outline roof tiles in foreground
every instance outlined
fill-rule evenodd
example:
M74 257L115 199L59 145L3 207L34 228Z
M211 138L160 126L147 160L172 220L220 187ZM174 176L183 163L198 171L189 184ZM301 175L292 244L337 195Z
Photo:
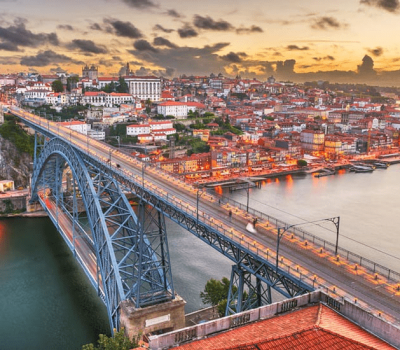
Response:
M312 350L328 349L332 350L341 349L351 350L366 349L396 349L322 304L319 304L251 324L234 329L212 337L179 346L179 350L193 350L197 349L208 350L264 350L268 349L293 350L297 349Z

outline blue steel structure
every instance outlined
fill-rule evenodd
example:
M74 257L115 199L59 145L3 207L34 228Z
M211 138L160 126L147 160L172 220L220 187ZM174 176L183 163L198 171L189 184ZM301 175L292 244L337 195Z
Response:
M154 218L149 211L139 220L117 182L109 172L106 165L97 162L76 150L63 140L53 138L43 144L40 155L35 159L32 181L32 201L40 200L46 206L41 194L49 195L57 203L57 207L72 216L74 225L78 223L79 212L76 203L79 198L83 203L89 230L73 230L73 241L66 239L71 249L75 252L76 232L80 233L79 238L85 237L85 242L95 254L98 269L96 281L82 261L78 258L86 273L105 302L112 328L119 329L119 305L122 300L133 299L137 308L173 299L174 295L164 223L158 215ZM73 174L73 203L72 207L66 203L64 193L61 188L63 175L67 167ZM53 221L59 229L58 220L53 217ZM159 227L155 233L150 231L155 229L151 226Z
M24 123L36 131L34 169L32 180L32 201L39 200L47 210L46 198L51 198L62 212L72 220L73 240L69 239L60 227L57 214L52 213L50 217L72 251L76 253L75 244L83 241L96 257L97 273L94 279L83 260L76 254L77 259L107 306L111 328L119 328L119 305L122 300L132 299L137 307L142 307L171 300L174 296L166 231L164 217L167 217L190 232L228 258L233 262L231 281L226 314L236 313L272 302L271 288L289 298L312 291L314 288L295 276L279 268L263 257L197 216L196 213L185 211L183 207L169 200L153 187L147 186L136 176L130 175L120 167L115 167L79 147L71 141L71 130L69 137L59 137L54 131L55 123L35 117L14 106L11 112L22 119ZM140 198L139 218L133 211L124 193L132 193ZM72 177L70 185L64 188L63 179L68 178L68 171ZM140 174L145 169L137 166L136 172Z

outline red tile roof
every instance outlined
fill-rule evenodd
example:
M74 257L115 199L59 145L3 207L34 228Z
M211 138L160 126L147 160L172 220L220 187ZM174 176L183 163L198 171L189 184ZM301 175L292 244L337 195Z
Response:
M340 315L324 305L320 304L302 309L262 321L257 322L228 331L209 338L180 345L179 350L221 350L236 349L240 350L255 349L289 349L310 350L329 349L347 349L351 350L362 349L396 349Z

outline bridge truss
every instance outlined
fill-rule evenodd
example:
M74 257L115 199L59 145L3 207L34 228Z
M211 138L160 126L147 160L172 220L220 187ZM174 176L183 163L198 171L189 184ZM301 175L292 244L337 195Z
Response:
M272 302L271 288L289 298L312 291L313 287L279 268L267 260L190 213L185 211L150 187L145 187L143 182L125 172L78 148L66 140L60 139L50 131L48 122L41 125L30 122L14 111L25 123L36 131L34 169L32 180L32 201L39 200L50 214L55 225L66 241L107 306L111 328L119 329L119 305L122 300L131 299L139 307L171 300L174 296L167 238L164 218L167 217L234 262L226 313L231 314ZM58 222L58 214L51 213L44 200L50 197L58 209L72 220L73 239L68 238ZM76 251L76 243L83 240L95 257L97 273L93 275ZM123 192L131 193L140 198L140 209L138 218ZM69 190L64 189L63 181L68 168L72 178ZM78 200L85 210L79 209Z

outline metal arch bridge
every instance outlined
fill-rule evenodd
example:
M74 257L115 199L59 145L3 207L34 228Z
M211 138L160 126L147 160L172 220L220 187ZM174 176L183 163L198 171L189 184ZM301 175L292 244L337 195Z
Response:
M215 220L219 214L215 210L217 199L207 193L209 204L201 212L198 207L199 191L182 182L177 189L177 180L153 168L147 168L141 163L111 147L61 125L29 113L12 105L10 112L21 119L26 125L35 130L35 152L31 191L31 201L40 201L107 307L111 330L119 328L120 304L123 300L132 300L137 308L172 300L175 295L172 280L166 230L164 218L169 218L198 237L234 262L232 269L231 282L226 313L231 314L272 302L271 287L287 297L293 297L313 290L311 284L275 266L263 252L246 242L245 229L240 232L240 240L229 223ZM131 193L140 198L138 217L133 210L125 194Z

